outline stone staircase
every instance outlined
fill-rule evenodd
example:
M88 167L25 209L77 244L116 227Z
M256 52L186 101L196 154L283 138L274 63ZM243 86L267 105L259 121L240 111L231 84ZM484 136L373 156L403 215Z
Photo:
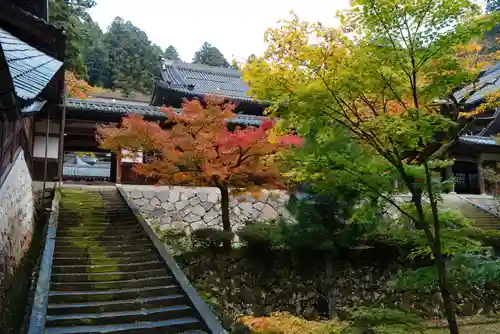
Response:
M166 261L126 203L116 189L96 191L86 191L68 188L62 191L50 280L45 322L45 333L217 333L225 333L219 324L213 324L214 314L202 314L206 309L195 304L200 300L194 300L188 291L185 276L176 274L174 268L170 268Z
M492 208L479 202L479 198L484 201L485 196L473 195L443 194L443 200L440 204L440 209L445 209L458 210L466 217L473 221L473 226L483 229L490 230L500 230L500 218L494 214ZM395 201L400 204L411 202L411 195L405 194L400 194L394 197ZM392 208L391 214L398 214L397 210Z
M491 213L486 210L475 204L464 196L453 194L448 194L443 196L443 200L442 204L441 204L443 208L454 209L458 210L466 217L473 221L473 226L483 229L488 230L500 230L500 218Z

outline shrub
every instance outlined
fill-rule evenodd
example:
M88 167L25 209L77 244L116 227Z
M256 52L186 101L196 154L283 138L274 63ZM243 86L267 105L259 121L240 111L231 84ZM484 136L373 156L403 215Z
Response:
M156 226L155 230L158 237L167 247L174 255L181 254L189 250L191 246L189 239L186 235L184 230L180 229L169 229L163 230Z
M464 235L466 235L473 239L481 241L485 246L492 247L496 249L500 249L500 231L496 230L484 230L477 228L470 228L464 230Z
M245 328L247 329L246 333L263 334L339 334L343 325L336 321L310 321L285 313L274 313L267 317L262 317L244 316L238 319L237 323L240 327L238 331L233 330L233 333L245 333Z
M464 216L460 211L456 210L443 210L439 212L439 219L441 223L444 228L461 228L470 227L472 222L472 221Z
M350 326L343 331L343 333L407 333L408 331L421 328L422 319L418 316L414 314L408 313L395 309L386 309L366 307L359 307L359 308L348 310L347 314Z
M192 231L191 238L194 246L199 247L203 247L213 249L217 249L223 247L224 242L231 242L234 236L233 232L221 230L214 228L203 228Z
M239 230L237 234L242 242L246 244L246 246L250 248L261 249L265 249L278 248L282 246L283 240L282 229L280 225L275 223L257 222L245 226Z
M469 227L472 221L464 216L460 211L447 209L445 210L439 210L439 221L442 228L462 228ZM415 206L412 202L401 205L403 210L413 216L417 216L417 211ZM432 211L430 205L427 204L423 205L424 213L427 222L433 222ZM397 221L404 226L409 226L410 228L413 224L407 216L401 215Z

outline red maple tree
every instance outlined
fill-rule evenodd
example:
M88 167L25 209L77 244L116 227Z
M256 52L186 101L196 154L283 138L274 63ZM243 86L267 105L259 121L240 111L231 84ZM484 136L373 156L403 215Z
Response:
M228 231L231 229L229 210L229 188L241 191L254 192L262 188L281 188L284 184L276 159L276 154L301 143L302 139L293 135L272 136L271 131L275 125L272 120L263 120L259 127L237 128L233 131L229 130L227 124L228 119L235 117L233 103L222 104L218 98L206 97L204 106L198 100L186 101L182 107L182 112L178 112L170 108L166 110L171 129L164 129L154 122L145 121L142 117L136 116L125 117L119 127L108 125L100 125L97 130L97 136L101 147L113 151L119 155L124 148L133 155L140 151L153 152L153 157L150 161L134 165L134 171L141 175L157 180L158 184L184 184L203 186L216 186L220 191L223 228Z

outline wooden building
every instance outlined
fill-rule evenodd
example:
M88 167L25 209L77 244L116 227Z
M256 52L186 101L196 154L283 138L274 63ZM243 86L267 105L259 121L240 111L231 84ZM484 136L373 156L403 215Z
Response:
M495 164L500 163L500 146L498 141L494 137L500 133L500 107L495 110L490 110L475 117L468 121L462 130L459 137L452 144L448 150L447 156L456 160L454 165L442 173L447 178L454 176L455 180L455 184L454 191L458 193L477 194L484 194L492 191L485 180L484 175L484 167ZM459 102L463 102L466 107L465 111L472 111L483 102L487 95L496 92L500 90L500 62L497 65L483 72L478 79L476 83L467 86L455 93L455 97Z
M0 308L2 308L3 289L14 283L11 276L13 271L21 262L31 243L34 229L34 221L35 201L33 187L33 180L38 172L42 176L45 169L44 161L47 134L44 125L48 116L60 124L62 116L64 78L63 65L65 46L65 36L63 31L47 23L47 1L0 1L0 8ZM60 126L56 131L55 152L49 151L57 161L59 138L63 135Z
M263 113L266 105L254 101L247 96L248 88L241 77L241 73L237 70L198 65L171 62L162 60L161 65L162 70L160 76L155 83L153 96L150 105L143 102L101 98L79 99L68 99L66 105L65 137L64 148L67 157L71 157L71 152L85 151L112 156L110 159L103 156L102 160L107 160L107 164L100 164L99 168L92 166L71 166L67 162L63 169L63 179L70 180L81 179L90 180L103 180L122 183L149 183L149 181L135 175L132 171L132 164L141 162L142 157L135 161L127 160L118 162L110 152L104 152L99 148L95 139L95 128L98 123L118 124L124 116L131 114L139 115L148 120L158 122L164 125L167 121L166 115L160 110L162 106L172 107L180 112L183 99L202 98L207 95L217 95L237 104L237 116L228 122L244 126L258 126L264 117Z
M205 95L214 95L223 97L237 104L236 113L252 115L262 116L267 104L255 101L248 95L249 87L242 79L240 71L229 68L220 68L208 66L200 64L191 64L166 60L161 60L161 72L155 83L151 104L154 106L160 106L164 105L179 108L184 98L190 99L195 98L203 99Z

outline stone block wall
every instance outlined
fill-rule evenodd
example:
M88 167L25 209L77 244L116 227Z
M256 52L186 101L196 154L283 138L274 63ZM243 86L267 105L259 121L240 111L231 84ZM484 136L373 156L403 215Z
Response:
M188 233L197 229L209 227L222 228L220 197L220 192L217 188L209 187L151 186L122 185L125 194L132 200L146 220L152 225L158 225L162 229L183 229ZM231 220L233 230L236 230L249 220L263 220L276 218L284 212L284 206L290 197L284 192L263 190L258 198L254 198L248 195L231 196L230 207Z
M32 179L25 160L23 152L21 152L16 159L10 171L0 189L0 308L2 303L2 288L8 283L6 280L14 271L31 245L31 240L34 228L34 200L32 186Z

